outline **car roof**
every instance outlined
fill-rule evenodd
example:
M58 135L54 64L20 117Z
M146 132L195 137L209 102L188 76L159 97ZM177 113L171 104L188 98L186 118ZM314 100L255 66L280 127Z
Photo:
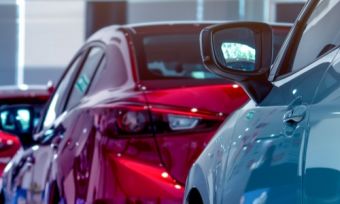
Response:
M169 22L162 22L140 23L136 24L114 25L108 26L101 29L92 35L86 42L95 41L101 41L107 44L111 41L114 33L118 31L131 31L128 33L135 34L152 33L157 30L163 31L167 30L186 29L190 30L195 29L201 29L204 27L214 24L233 22L231 21L173 21ZM277 28L290 29L293 24L287 23L272 23L268 22L274 29Z
M143 23L133 24L117 25L113 25L105 27L101 29L92 35L86 42L99 40L104 42L105 43L109 43L111 40L111 38L115 32L120 31L127 31L127 30L131 31L130 33L134 34L141 33L149 31L156 29L161 29L163 30L167 28L177 28L181 27L182 28L186 27L188 28L192 28L205 25L205 26L213 24L213 22L196 22L181 21L177 22L161 22Z
M44 101L47 101L50 94L47 86L39 85L27 85L23 84L25 85L18 85L20 86L14 85L4 86L0 86L0 103L3 103L6 99L6 101L15 100L36 99Z

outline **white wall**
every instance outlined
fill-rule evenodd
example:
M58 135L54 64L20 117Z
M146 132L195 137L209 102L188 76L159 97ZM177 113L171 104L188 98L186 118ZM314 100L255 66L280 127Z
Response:
M25 54L25 64L27 68L35 68L58 67L63 68L68 63L70 59L84 42L84 1L50 1L36 0L34 1L27 1L26 5Z

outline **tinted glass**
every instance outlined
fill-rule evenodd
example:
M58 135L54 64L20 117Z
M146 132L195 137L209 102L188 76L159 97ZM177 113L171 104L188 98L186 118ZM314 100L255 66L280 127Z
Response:
M139 53L139 75L142 80L175 79L179 78L186 79L212 79L220 77L205 69L200 55L199 34L196 30L191 33L182 33L145 35L141 37L141 47ZM274 29L273 43L274 47L274 59L277 53L285 39L289 29L276 30Z
M339 45L340 39L340 28L338 22L340 18L340 2L337 0L322 0L317 6L308 20L299 43L296 54L291 71L295 72L311 63L316 59L335 47Z
M66 97L67 93L67 89L68 85L72 82L72 77L74 74L81 60L81 56L78 56L73 62L67 72L61 80L58 86L53 95L48 107L48 109L44 117L43 126L43 128L47 128L51 126L56 118L60 113L62 108L62 99Z
M158 79L185 78L201 79L214 78L218 77L204 68L200 55L199 34L166 34L162 35L145 36L143 39L143 47L145 55L144 61L140 68L140 75L143 80Z
M96 93L97 93L102 90L115 87L118 87L124 83L127 79L127 67L124 60L122 53L119 47L115 45L108 45L106 51L106 55L101 61L98 69L96 72L95 76L94 76L89 89L88 94L89 95Z
M31 120L31 116L30 112L31 111L26 108L20 108L16 109L3 111L0 113L1 121L1 126L3 130L7 132L28 133L30 132L31 128L30 124Z
M284 42L287 36L287 35L290 30L290 28L273 28L273 56L272 60L274 61Z
M95 47L90 50L79 74L74 84L73 85L71 93L68 100L66 108L70 108L79 103L81 99L86 93L89 87L94 75L97 68L103 55L103 51L101 48Z
M109 87L105 85L108 85L112 80L104 80L103 77L113 77L111 73L107 73L109 72L109 69L107 65L107 59L104 57L101 61L97 71L91 83L91 85L89 88L88 94L92 94Z

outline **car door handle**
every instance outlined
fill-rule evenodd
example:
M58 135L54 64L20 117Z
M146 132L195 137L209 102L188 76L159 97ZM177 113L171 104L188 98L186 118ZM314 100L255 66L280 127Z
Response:
M301 122L304 118L306 114L307 110L307 106L303 105L299 105L295 107L286 112L283 117L283 122L289 124L295 124Z

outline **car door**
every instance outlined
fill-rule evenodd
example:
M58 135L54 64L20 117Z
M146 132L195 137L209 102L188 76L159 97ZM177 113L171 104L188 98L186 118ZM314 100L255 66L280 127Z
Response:
M271 76L275 76L272 82L273 87L263 101L257 104L251 101L244 108L239 111L239 120L235 125L231 143L228 153L228 158L221 159L223 171L222 177L217 179L222 191L216 202L223 203L302 203L304 162L307 140L309 133L309 109L316 91L325 72L329 68L337 53L332 43L337 33L332 32L326 33L324 26L317 26L323 23L322 18L328 8L327 1L310 1L306 8L309 14L298 19L299 23L295 28L285 47L289 52L279 54L279 58L273 67ZM320 38L320 32L325 35ZM303 35L297 35L300 31Z
M305 164L304 169L304 178L303 199L304 203L313 204L334 204L340 202L340 177L339 146L340 142L339 133L339 121L340 104L339 98L340 94L339 90L340 86L340 52L339 54L340 37L339 33L340 27L337 22L340 16L340 1L321 1L319 4L324 7L324 12L319 18L315 17L313 22L322 34L320 40L325 40L323 36L333 36L329 44L333 48L328 55L335 53L336 56L331 66L326 70L326 74L322 76L322 79L314 98L310 110L310 133L308 139Z

